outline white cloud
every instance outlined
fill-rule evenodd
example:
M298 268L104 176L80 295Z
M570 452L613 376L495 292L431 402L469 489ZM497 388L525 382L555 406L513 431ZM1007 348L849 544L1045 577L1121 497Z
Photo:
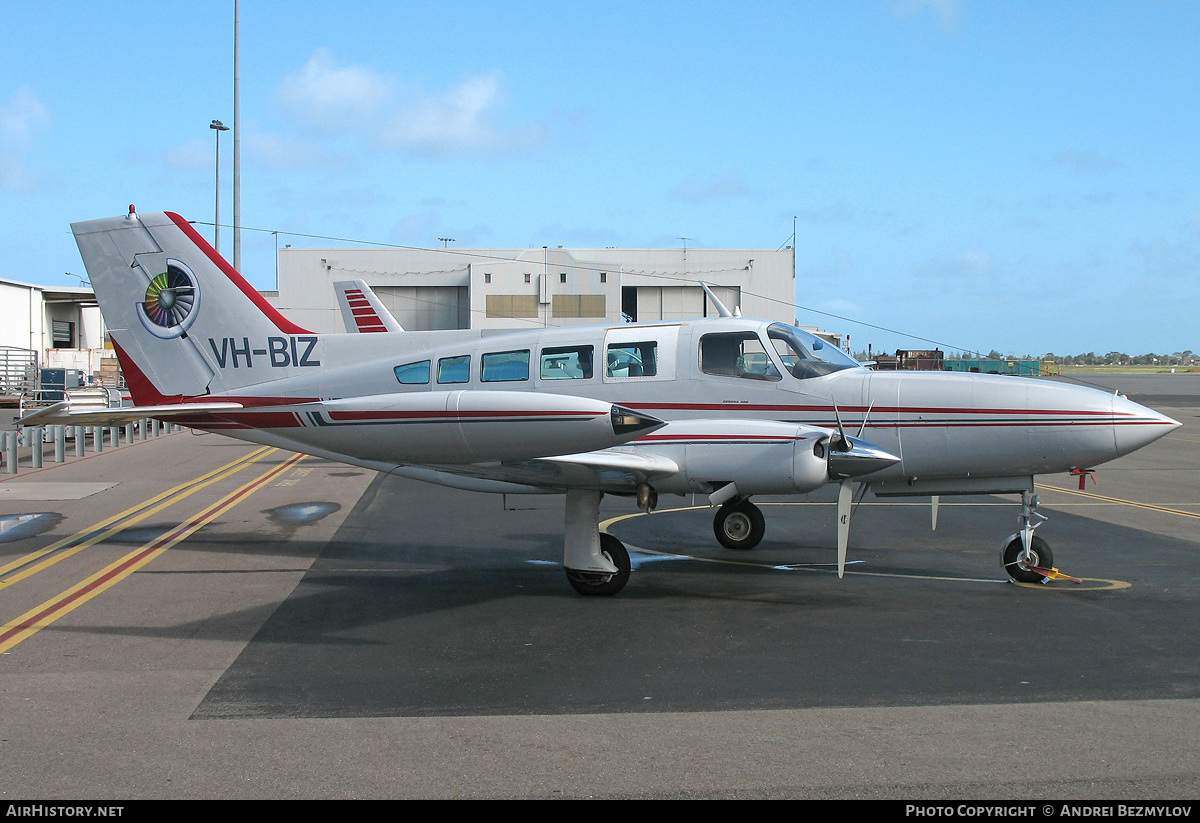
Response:
M31 191L44 185L44 179L30 172L26 167L26 159L36 134L49 129L51 122L49 111L37 98L30 88L21 88L15 92L9 104L0 109L0 189L15 191Z
M331 133L362 128L392 100L392 82L366 66L338 66L327 49L319 48L299 72L285 78L278 96L279 103L287 112L306 125L323 132Z
M427 93L366 66L338 66L328 49L319 49L300 71L286 78L277 97L280 105L298 124L325 134L352 132L364 133L376 147L430 157L523 153L542 144L546 130L544 124L533 122L514 127L502 126L498 116L505 103L498 74L473 76L441 92Z
M543 124L531 123L517 128L506 128L499 125L495 116L503 101L499 77L494 74L469 78L444 92L436 94L414 94L399 102L388 119L387 124L376 133L377 142L386 147L410 151L423 156L440 157L469 154L502 154L523 153L537 147L544 140L545 130Z

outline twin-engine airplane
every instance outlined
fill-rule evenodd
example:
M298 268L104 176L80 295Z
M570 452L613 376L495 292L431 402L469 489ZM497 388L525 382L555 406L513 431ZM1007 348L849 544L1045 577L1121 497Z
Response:
M1132 452L1180 424L1118 395L1029 379L971 374L873 372L815 336L785 324L735 317L714 299L722 317L684 322L544 329L484 337L477 331L403 331L363 284L339 283L339 298L356 334L314 334L294 325L267 303L182 217L169 213L137 215L132 207L124 216L73 224L73 230L136 406L119 410L70 410L68 401L28 415L21 423L95 424L150 417L424 481L485 493L565 493L564 567L571 586L584 595L615 595L631 573L628 552L616 538L598 531L601 494L630 496L647 512L662 494L702 494L717 508L713 531L729 549L750 549L764 537L764 519L752 496L804 494L830 483L839 483L837 557L839 577L844 571L854 482L880 496L1021 493L1020 529L1002 547L1002 562L1012 579L1035 582L1054 574L1050 549L1033 531L1046 518L1036 513L1033 475L1089 468Z

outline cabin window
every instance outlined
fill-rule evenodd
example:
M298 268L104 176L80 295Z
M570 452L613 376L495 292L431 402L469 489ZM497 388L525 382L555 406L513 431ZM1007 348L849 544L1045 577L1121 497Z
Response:
M704 373L751 379L776 381L781 379L780 373L754 331L703 335L700 342L700 368Z
M607 347L606 373L607 377L630 377L653 376L657 375L657 341L643 341L611 344Z
M544 380L575 379L590 379L593 374L593 345L545 348L540 351L540 377Z
M524 381L529 379L529 360L530 354L528 350L511 351L483 354L481 360L481 382L499 382Z
M470 377L470 356L462 356L440 358L438 365L437 382L441 384L466 383Z
M407 385L428 384L430 379L431 360L424 360L419 362L402 365L394 368L395 375L399 383Z

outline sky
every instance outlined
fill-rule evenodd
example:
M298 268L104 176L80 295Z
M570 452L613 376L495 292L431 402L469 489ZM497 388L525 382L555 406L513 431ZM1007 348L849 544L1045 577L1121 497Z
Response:
M275 287L275 245L333 246L307 235L395 245L472 247L796 248L798 322L850 335L853 349L997 350L1009 354L1200 351L1200 4L1186 0L757 2L359 2L241 0L240 7L242 226L242 272L260 290ZM45 285L79 285L84 272L68 224L137 210L178 212L210 239L215 216L215 118L233 126L233 0L165 0L152 6L54 0L6 5L0 70L0 277ZM232 222L232 131L221 135L221 223ZM232 259L231 229L225 228L220 250Z

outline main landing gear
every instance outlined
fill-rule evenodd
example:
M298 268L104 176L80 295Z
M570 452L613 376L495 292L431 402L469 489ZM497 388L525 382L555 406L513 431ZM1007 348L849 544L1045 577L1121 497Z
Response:
M599 507L601 492L582 489L569 489L566 494L564 541L564 570L570 584L579 594L587 596L612 596L621 591L628 581L632 569L628 552L622 543L611 535L599 532Z
M716 538L725 548L737 550L749 550L758 545L765 533L765 519L760 509L748 499L728 501L719 507L714 518L713 527Z
M613 596L623 589L629 578L631 570L631 563L627 550L618 539L607 533L599 533L600 553L618 570L614 573L582 571L564 568L570 585L580 594L587 596Z

